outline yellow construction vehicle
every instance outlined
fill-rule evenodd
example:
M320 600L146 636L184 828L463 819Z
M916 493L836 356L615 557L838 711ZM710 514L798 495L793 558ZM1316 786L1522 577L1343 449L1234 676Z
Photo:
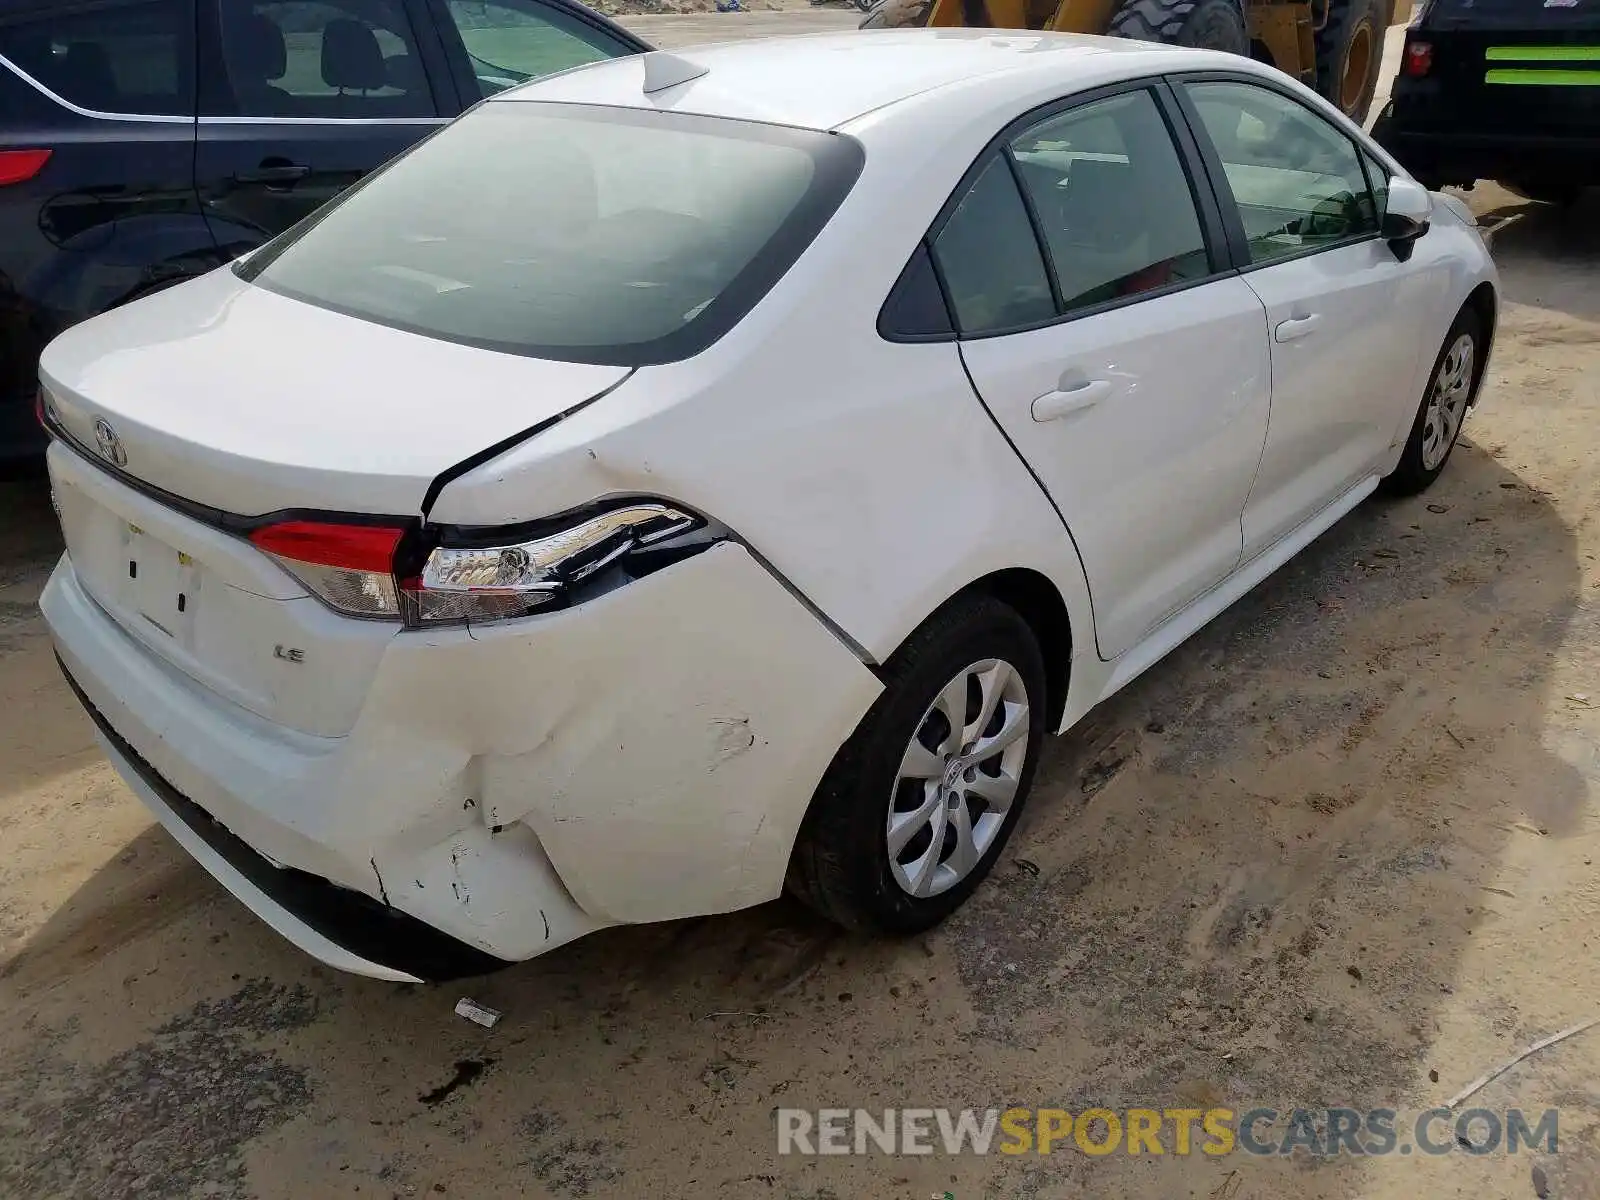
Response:
M1359 123L1366 118L1378 80L1386 31L1393 24L1409 20L1413 0L878 0L861 24L862 28L929 27L966 27L1107 34L1144 40L1201 47L1245 55L1269 63L1309 85Z

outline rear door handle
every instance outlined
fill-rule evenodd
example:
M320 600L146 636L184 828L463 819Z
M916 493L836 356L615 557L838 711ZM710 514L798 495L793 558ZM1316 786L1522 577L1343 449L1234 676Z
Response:
M305 178L312 172L308 165L283 163L269 165L265 164L255 170L240 172L233 177L236 182L243 184L265 184L269 186L281 186L293 183Z
M1307 314L1288 319L1279 323L1275 330L1275 339L1280 343L1290 342L1308 336L1316 330L1320 323L1320 317L1316 314Z
M1031 406L1031 415L1035 422L1045 422L1059 419L1093 406L1112 392L1112 383L1107 380L1092 380L1048 392L1035 399Z

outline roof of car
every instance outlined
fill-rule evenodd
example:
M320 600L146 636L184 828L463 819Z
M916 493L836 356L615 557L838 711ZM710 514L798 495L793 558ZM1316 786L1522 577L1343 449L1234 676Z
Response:
M1242 61L1197 51L1125 39L1085 35L964 29L910 29L835 33L769 38L688 48L673 54L708 69L699 78L649 95L644 92L645 67L642 58L626 58L598 64L539 80L501 94L496 101L540 101L651 107L831 130L864 114L910 98L981 77L1050 74L1069 92L1076 81L1086 88L1118 78L1184 67L1199 68Z

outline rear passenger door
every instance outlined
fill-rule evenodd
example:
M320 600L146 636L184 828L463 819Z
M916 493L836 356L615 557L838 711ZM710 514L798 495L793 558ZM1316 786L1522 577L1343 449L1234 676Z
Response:
M1266 432L1270 389L1266 323L1261 301L1229 268L1215 201L1196 181L1191 140L1165 87L1154 84L1080 100L1021 122L982 163L933 240L933 255L958 326L962 355L978 393L1058 506L1074 537L1091 590L1099 652L1113 659L1230 573L1241 559L1241 517Z
M197 185L214 237L228 252L239 253L288 228L458 112L459 101L435 33L406 0L201 0L200 112L196 160Z

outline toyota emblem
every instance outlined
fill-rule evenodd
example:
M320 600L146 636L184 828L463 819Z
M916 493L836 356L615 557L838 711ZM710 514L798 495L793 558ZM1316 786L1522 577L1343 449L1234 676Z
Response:
M119 467L126 466L127 454L120 438L115 429L103 418L97 418L94 424L94 434L99 452L106 460Z

